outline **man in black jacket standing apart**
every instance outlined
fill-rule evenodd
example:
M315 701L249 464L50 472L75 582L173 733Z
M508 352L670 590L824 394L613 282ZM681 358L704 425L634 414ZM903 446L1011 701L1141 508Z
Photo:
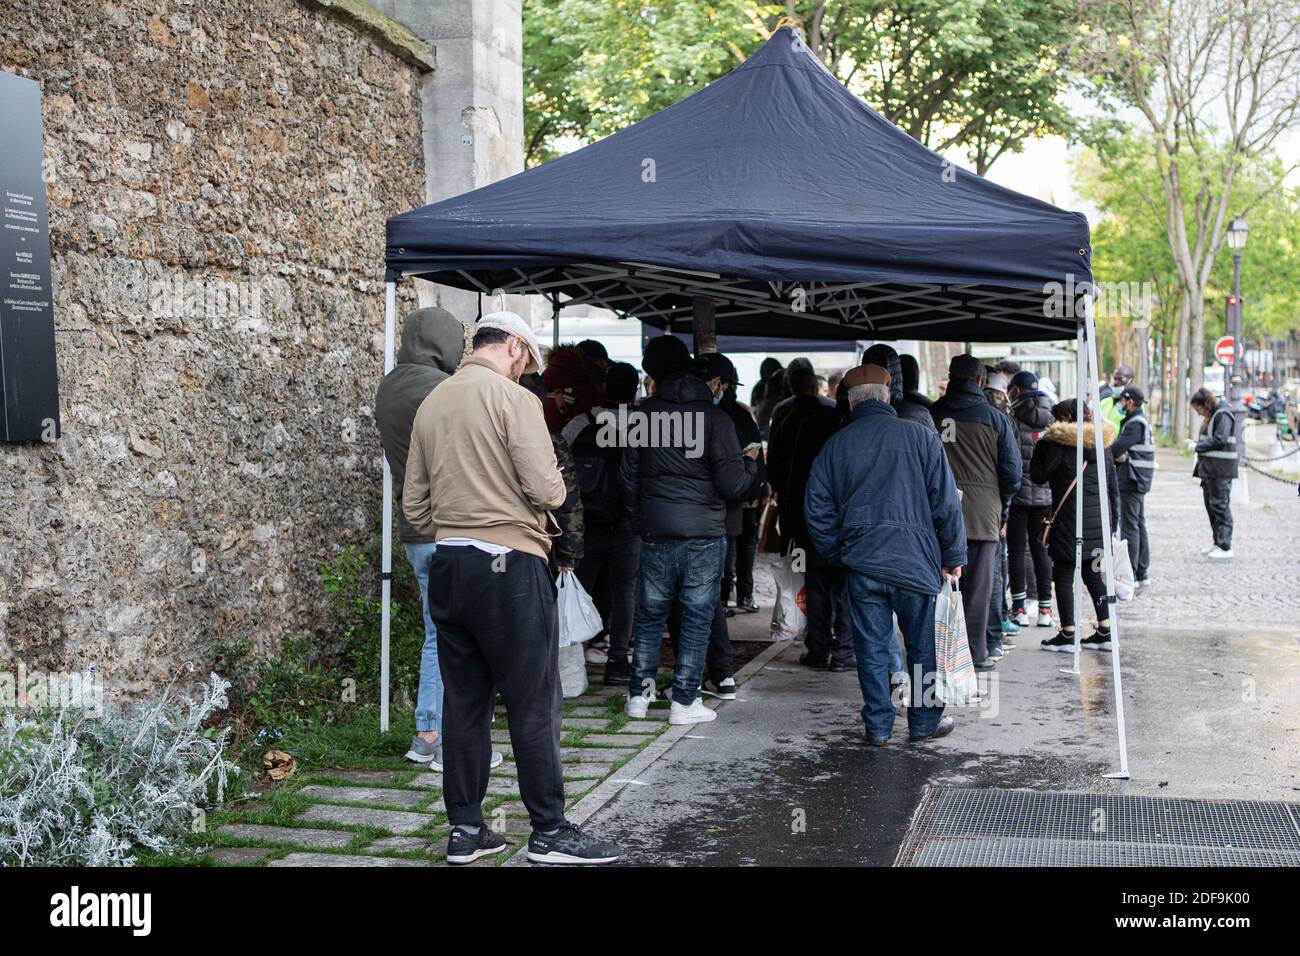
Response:
M642 365L655 381L655 395L630 414L626 450L619 469L624 499L642 538L635 623L632 676L626 710L630 717L643 718L654 695L662 636L674 598L683 605L679 652L674 668L669 723L682 725L713 720L716 714L697 699L712 622L720 597L720 582L724 563L727 502L755 496L760 479L756 450L742 454L731 418L716 405L703 371L694 372L685 346L673 336L659 336L648 345Z
M1191 396L1191 405L1204 419L1198 440L1189 440L1188 447L1198 455L1192 476L1201 478L1205 505L1213 533L1214 545L1203 550L1203 554L1216 561L1233 558L1232 543L1233 522L1230 507L1231 484L1238 474L1238 458L1236 424L1232 411L1218 401L1211 391L1203 387Z

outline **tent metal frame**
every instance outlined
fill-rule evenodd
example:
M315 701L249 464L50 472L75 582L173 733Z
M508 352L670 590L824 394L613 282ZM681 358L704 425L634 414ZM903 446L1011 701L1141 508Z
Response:
M1077 322L1074 316L1051 317L1045 307L1048 295L1042 289L980 284L841 282L769 282L634 262L605 263L589 262L503 270L499 281L489 283L468 269L452 272L462 286L484 294L543 294L554 303L594 305L663 328L678 330L677 324L690 322L692 298L704 297L714 301L718 323L760 315L781 315L835 327L844 338L897 338L929 325L978 319L1002 324L1013 339L1024 328L1040 333L1034 340L1074 337ZM434 281L452 277L446 274L412 274Z
M581 283L606 281L633 282L642 295L632 296L658 316L664 313L653 308L655 298L663 294L705 296L719 302L718 317L752 314L734 310L775 311L767 301L757 308L762 292L712 274L626 263L614 267L592 264L547 268L539 274L518 270L518 280L482 292L542 293L559 305L559 288L573 285L570 270L586 269ZM919 295L977 295L988 287L928 286L921 292L899 292L899 287L860 283L807 283L832 299L839 317L819 312L788 312L793 317L847 326L877 334L902 331L899 326L874 326L864 306L883 301L898 301ZM1125 716L1120 659L1120 639L1107 483L1103 472L1098 474L1098 483L1103 539L1102 554L1087 558L1101 561L1111 624L1112 681L1119 750L1119 770L1103 775L1112 779L1129 779ZM381 454L383 473L380 731L389 730L393 481L387 458ZM1098 361L1092 296L1084 298L1083 316L1069 320L1069 327L1059 338L1076 338L1078 382L1088 382L1096 449L1104 463L1103 423L1100 408ZM1082 618L1082 507L1075 507L1075 641L1072 667L1061 671L1079 677ZM396 335L396 281L402 275L390 270L385 283L384 374L394 368ZM1020 319L1001 318L997 320L1028 325L1030 316L1036 314L1035 328L1043 328L1042 297L1023 292L1023 298L1035 300ZM1076 428L1076 474L1082 475L1084 427ZM848 312L859 308L869 325L861 328L848 320ZM583 298L569 301L600 302L600 289L585 289ZM681 318L690 318L689 304L678 311ZM622 314L643 318L642 312L625 309ZM874 289L881 293L873 298L861 298ZM539 281L547 274L559 271L549 281ZM974 317L972 312L949 318ZM964 300L961 309L969 308L970 303ZM944 308L958 309L951 303Z

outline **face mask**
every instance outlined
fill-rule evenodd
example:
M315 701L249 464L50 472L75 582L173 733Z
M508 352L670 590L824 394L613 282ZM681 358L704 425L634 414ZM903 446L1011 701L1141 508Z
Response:
M719 395L712 398L712 402L715 406L720 404L722 396Z

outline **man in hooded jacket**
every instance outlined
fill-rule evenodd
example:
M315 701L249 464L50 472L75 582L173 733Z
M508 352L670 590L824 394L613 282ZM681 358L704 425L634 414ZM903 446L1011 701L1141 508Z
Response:
M399 539L419 582L426 634L421 657L416 712L416 735L406 756L413 762L433 763L440 771L443 687L438 660L436 628L430 615L428 597L430 560L434 551L434 538L417 532L402 514L401 499L413 423L419 406L434 388L456 371L466 349L466 327L445 310L437 307L414 310L405 317L400 347L393 370L382 379L376 393L375 416L383 449L390 467L396 499Z
M890 390L891 394L890 404L900 419L917 423L931 430L936 430L928 405L914 399L915 392L910 396L901 357L892 347L878 342L866 350L862 357L862 364L875 364L886 368L891 374Z

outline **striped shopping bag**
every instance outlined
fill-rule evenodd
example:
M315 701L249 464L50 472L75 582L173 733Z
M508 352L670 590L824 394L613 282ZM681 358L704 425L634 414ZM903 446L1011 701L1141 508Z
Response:
M935 692L937 699L948 705L970 702L978 697L978 684L969 648L961 594L946 578L936 601L934 638L935 642L936 662Z

